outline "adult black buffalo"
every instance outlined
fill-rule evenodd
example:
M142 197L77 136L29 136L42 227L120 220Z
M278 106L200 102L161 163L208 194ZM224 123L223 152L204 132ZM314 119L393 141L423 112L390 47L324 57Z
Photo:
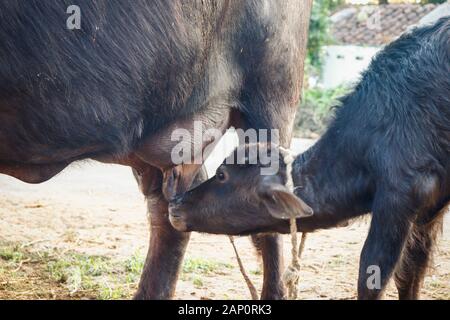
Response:
M222 1L206 0L183 1L179 0L130 1L102 0L93 1L37 0L22 1L5 0L0 3L0 173L7 174L29 183L39 183L50 179L72 162L88 158L131 166L148 201L151 235L149 251L136 298L169 298L173 296L180 265L190 234L175 231L169 223L167 199L188 189L202 165L196 164L173 165L170 155L175 142L169 138L173 129L183 127L193 132L195 120L203 122L203 129L217 128L223 131L232 126L246 128L278 128L282 145L289 144L293 119L301 87L307 30L311 1L299 0ZM278 298L284 295L279 269L282 257L277 236L267 235L261 238L264 267L263 298ZM76 4L81 12L80 29L67 28L67 8ZM203 148L210 142L202 142Z

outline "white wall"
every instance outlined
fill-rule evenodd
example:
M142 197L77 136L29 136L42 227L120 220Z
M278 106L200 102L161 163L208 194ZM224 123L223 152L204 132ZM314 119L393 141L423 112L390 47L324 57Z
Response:
M322 74L321 84L326 88L332 88L347 83L352 83L358 80L361 72L367 68L372 58L380 49L376 47L363 47L346 45L348 46L328 46L324 48L325 52L325 59Z
M436 21L442 17L446 16L450 16L450 1L446 2L448 3L443 3L421 19L419 22L419 25L422 26L435 23Z

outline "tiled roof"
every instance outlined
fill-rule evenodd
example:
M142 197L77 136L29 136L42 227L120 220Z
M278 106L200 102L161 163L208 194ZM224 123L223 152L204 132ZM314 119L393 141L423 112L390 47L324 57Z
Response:
M351 6L336 13L331 17L332 25L332 34L335 41L339 44L345 44L375 46L382 46L394 40L398 37L410 27L418 23L418 21L438 6L434 4L421 5L411 4L392 4L390 5L368 6Z

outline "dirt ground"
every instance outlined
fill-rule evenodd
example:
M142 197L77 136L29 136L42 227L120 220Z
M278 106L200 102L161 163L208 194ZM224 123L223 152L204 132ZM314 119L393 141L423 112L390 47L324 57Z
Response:
M130 298L136 287L143 258L147 249L148 231L144 199L139 192L130 170L124 167L88 162L74 165L52 180L39 186L27 185L9 177L0 175L0 299L55 299ZM317 232L309 236L302 261L300 299L355 299L359 255L368 229L369 218L355 222L350 227ZM249 294L238 268L228 237L199 234L193 234L188 250L186 260L176 294L176 299L249 299ZM422 294L423 299L450 299L450 217L447 213L443 235L440 239L432 268L428 272ZM84 286L85 290L70 287L67 278L55 276L59 262L55 258L70 257L66 262L68 269L74 256L83 258L80 271L87 265L90 280L96 279L97 273L93 272L91 265L100 262L103 269L116 268L108 271L107 283L100 286ZM260 265L248 238L238 238L236 242L246 267L256 286L260 288L262 281ZM111 294L113 287L122 285L121 280L126 281L126 290L117 295ZM392 282L386 293L386 299L397 298ZM285 259L289 259L289 238L284 236ZM107 287L109 294L99 295L95 291ZM18 250L11 253L5 249L12 246ZM136 276L131 280L126 277L132 271ZM132 261L138 260L135 270Z

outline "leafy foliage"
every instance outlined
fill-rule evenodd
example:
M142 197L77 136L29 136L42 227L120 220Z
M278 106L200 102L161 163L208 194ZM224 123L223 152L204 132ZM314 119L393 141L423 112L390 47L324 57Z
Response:
M314 0L312 9L308 42L308 47L307 64L312 67L313 71L319 72L322 65L322 47L332 42L332 39L330 35L330 22L329 18L331 14L341 6L349 2L344 0ZM373 3L383 4L384 3L416 3L416 1L408 1L389 0L385 1L373 1ZM421 3L426 4L430 3L439 4L446 2L448 0L422 0Z
M329 18L331 13L337 8L345 2L342 0L315 0L313 4L310 22L310 26L308 40L308 48L307 63L315 69L320 69L322 62L322 47L330 43L332 40L330 36L330 23Z
M306 138L317 138L324 132L328 123L333 116L332 108L338 104L338 99L344 95L349 91L349 88L345 86L341 86L330 89L314 88L310 88L304 91L303 96L302 103L300 104L295 123L296 128L295 128L297 135Z

